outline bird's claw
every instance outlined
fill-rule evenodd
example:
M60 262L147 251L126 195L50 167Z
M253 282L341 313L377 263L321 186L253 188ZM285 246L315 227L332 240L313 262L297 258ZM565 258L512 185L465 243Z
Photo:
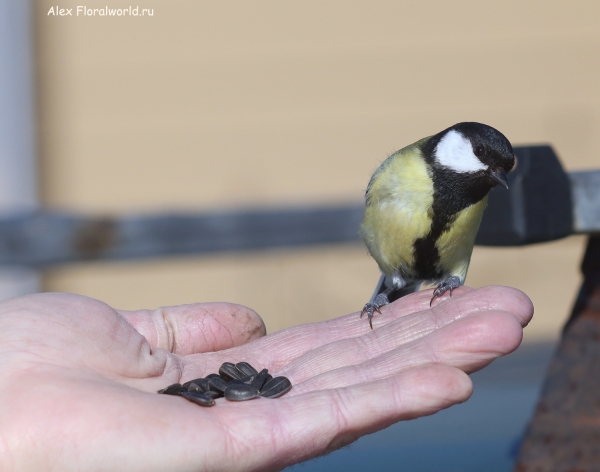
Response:
M380 308L377 304L370 302L364 306L360 316L362 319L362 316L366 313L367 313L369 324L371 329L373 329L372 322L373 314L375 311L381 314Z
M434 290L433 295L430 301L430 308L433 302L436 297L440 296L446 292L446 291L450 291L450 296L452 296L452 290L462 285L459 278L455 276L451 276L446 280L440 283Z
M369 324L372 330L373 329L372 320L374 312L381 314L380 307L389 304L388 296L382 293L377 296L374 300L367 303L364 306L360 316L361 318L366 313L367 313Z
M361 313L360 317L362 318L362 317L365 313L367 314L370 327L373 329L372 323L373 313L376 311L380 313L381 315L381 312L378 306L370 302L370 303L365 304Z

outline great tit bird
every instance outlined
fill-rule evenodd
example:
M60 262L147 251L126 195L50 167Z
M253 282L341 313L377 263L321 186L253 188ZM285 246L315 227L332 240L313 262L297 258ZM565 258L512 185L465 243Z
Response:
M462 285L465 280L476 236L486 204L489 191L498 184L508 189L507 173L514 167L515 157L511 144L503 134L488 125L474 122L461 122L434 135L420 140L396 152L386 159L374 173L367 187L365 198L365 212L359 233L382 272L379 288L362 310L361 315L367 313L371 329L373 313L400 296L417 290L421 283L436 285L430 305L435 298Z

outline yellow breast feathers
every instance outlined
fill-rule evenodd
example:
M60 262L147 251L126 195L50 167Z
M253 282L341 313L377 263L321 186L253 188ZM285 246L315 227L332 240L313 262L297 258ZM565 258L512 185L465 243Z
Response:
M361 236L371 254L384 274L391 275L401 267L408 269L413 265L413 244L416 239L423 237L429 232L431 225L431 206L433 202L433 183L418 146L418 142L395 153L386 160L373 175L367 191L365 212L360 231Z

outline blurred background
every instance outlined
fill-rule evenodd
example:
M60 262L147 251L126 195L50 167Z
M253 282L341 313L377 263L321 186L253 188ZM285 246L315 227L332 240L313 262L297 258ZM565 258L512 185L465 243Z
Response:
M600 30L596 24L600 6L594 2L506 1L502 2L336 1L145 1L138 6L153 9L153 17L48 16L56 2L34 1L40 197L43 206L99 214L347 202L360 202L372 171L393 151L459 121L480 121L498 128L515 144L552 143L567 170L598 167L600 119ZM379 271L362 246L347 246L123 263L91 263L48 270L43 277L43 289L81 293L128 310L219 299L250 305L264 318L269 332L294 324L325 319L358 310L371 295ZM585 242L578 236L558 242L522 248L475 248L467 281L468 285L507 284L523 289L534 301L537 316L526 331L526 338L555 338L573 302L579 280L578 267ZM59 8L77 8L77 1L62 1ZM87 1L87 8L104 7L105 1ZM114 0L109 7L128 7L130 3Z
M551 143L567 171L600 167L600 55L599 2L508 0L502 2L458 1L255 1L251 2L182 0L130 2L110 0L108 7L152 8L152 16L136 17L76 16L77 1L61 0L59 8L74 8L73 17L48 14L56 2L38 0L31 3L34 60L37 185L39 203L43 208L72 210L92 215L102 215L360 202L372 171L393 151L460 121L479 121L500 129L514 145ZM74 292L102 300L121 309L149 308L202 301L230 301L250 306L262 316L269 332L291 325L326 319L359 310L370 296L380 274L362 245L347 245L128 262L94 262L56 267L42 273L41 290ZM475 248L466 284L473 287L499 283L520 288L532 298L537 313L525 333L525 343L547 345L556 339L575 299L585 238L576 236L552 243L516 248ZM86 8L105 8L107 1L86 0Z

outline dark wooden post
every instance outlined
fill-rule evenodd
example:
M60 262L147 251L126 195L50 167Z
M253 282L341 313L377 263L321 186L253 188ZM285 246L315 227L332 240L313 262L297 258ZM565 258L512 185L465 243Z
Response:
M562 339L547 374L544 387L533 418L529 426L515 466L515 472L544 472L548 471L575 472L600 471L600 236L591 236L582 265L582 271L585 278L570 319L565 327ZM548 290L560 290L560 280Z

